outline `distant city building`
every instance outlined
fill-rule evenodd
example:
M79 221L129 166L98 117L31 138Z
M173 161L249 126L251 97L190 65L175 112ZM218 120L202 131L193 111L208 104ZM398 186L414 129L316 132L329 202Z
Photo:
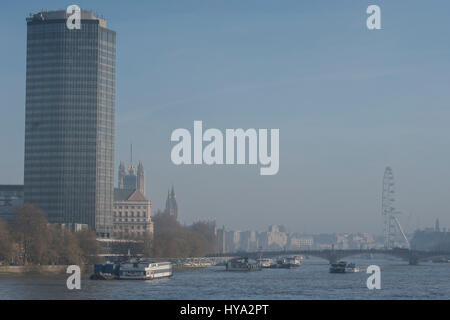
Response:
M198 222L205 224L209 229L210 233L217 237L217 233L218 231L217 227L216 222L214 219L209 219L205 220L201 220Z
M225 253L227 252L226 245L226 233L224 225L222 228L218 229L217 230L217 253Z
M337 239L335 248L338 249L349 249L349 235L347 234L343 234L341 235L337 235Z
M144 235L145 232L152 234L154 230L151 215L151 203L141 191L134 189L114 189L114 216L113 220L114 228L114 236L117 237L125 234Z
M313 235L315 247L317 249L331 249L331 246L337 243L337 235L335 234L315 234L317 235Z
M125 167L123 162L121 161L119 166L118 179L119 180L118 185L118 189L138 189L141 193L145 195L145 190L144 169L141 161L139 161L137 171L136 170L132 163L128 168L127 172L125 171Z
M240 231L238 230L236 231L227 231L225 234L225 240L226 252L231 252L242 251L244 250L240 250L239 246L240 238Z
M176 217L174 218L178 219L178 204L176 198L176 196L173 185L171 191L168 191L168 193L166 203L165 212L170 215Z
M447 228L442 228L442 231L439 226L439 231L437 231L436 224L434 228L426 228L422 230L416 230L411 240L411 247L417 250L428 250L443 251L450 250L450 232L448 232Z
M377 248L377 245L373 236L367 233L358 233L352 235L350 244L350 248L355 249L366 249Z
M240 233L239 246L239 250L242 251L257 251L258 249L258 244L257 233L254 231L244 231Z
M299 249L297 250L306 249L310 249L313 247L314 243L314 238L311 236L295 234L289 236L288 242L288 246L290 250L294 250Z
M367 233L343 234L320 234L316 235L293 233L288 233L284 226L272 225L267 230L262 232L252 231L225 231L225 227L217 230L218 240L218 253L227 253L241 251L255 252L260 251L306 250L313 249L332 249L333 247L337 249L359 249L384 248L384 239L381 235L378 240L373 236Z
M59 11L44 11L31 15L27 20L26 103L24 181L24 190L25 202L36 205L46 212L51 223L66 224L86 224L97 231L98 236L108 237L113 227L112 213L114 186L114 135L116 48L116 32L106 28L106 21L97 17L90 11L81 10L81 30L69 30L65 22L70 15L64 10Z
M0 218L7 221L11 221L15 208L21 205L23 205L24 201L24 185L0 185Z
M286 230L284 226L273 225L269 227L269 231L267 233L267 249L283 249L286 247L287 243L287 235Z
M436 219L435 226L435 230L436 232L440 232L440 224L439 219Z

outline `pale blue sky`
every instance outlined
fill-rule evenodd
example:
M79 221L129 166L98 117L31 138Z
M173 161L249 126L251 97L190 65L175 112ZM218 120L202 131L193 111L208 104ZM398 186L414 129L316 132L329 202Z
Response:
M163 207L168 187L174 182L179 202L181 219L188 223L200 218L216 218L218 224L234 229L262 229L271 224L284 224L292 231L308 232L359 231L381 233L381 182L385 166L392 165L397 185L397 207L410 219L403 219L408 228L431 226L438 217L442 226L450 227L450 128L450 53L449 1L398 0L286 1L249 0L245 1L190 0L166 1L90 1L73 2L55 1L2 1L0 27L0 92L1 98L0 137L0 184L23 182L24 113L26 34L25 16L41 9L64 8L73 3L103 14L117 35L116 159L129 160L129 143L133 140L134 158L142 160L146 169L148 194L155 210ZM280 128L280 170L277 176L260 176L258 167L174 166L170 161L170 133L177 128L192 128L194 120L202 120L205 128ZM382 10L382 30L368 31L365 25L368 4L379 4Z

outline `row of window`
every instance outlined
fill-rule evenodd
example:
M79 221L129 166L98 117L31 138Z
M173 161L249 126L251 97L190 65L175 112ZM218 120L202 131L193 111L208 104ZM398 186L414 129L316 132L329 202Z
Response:
M114 215L115 217L117 216L122 217L122 212L118 212L118 215L116 211L114 211ZM125 217L129 217L128 212L125 212L123 216ZM135 217L134 212L130 212L130 217ZM142 214L142 217L146 217L146 213L145 210ZM141 217L140 212L137 212L136 218L137 217Z
M149 222L145 219L129 219L131 221L128 221L128 219L129 218L123 218L125 219L120 218L116 219L115 217L113 220L115 223L119 222L129 222L133 223L138 222L142 222L144 223Z
M113 227L115 228L113 229L118 230L126 230L126 232L128 232L128 228L131 228L131 230L145 230L149 228L147 227L145 227L140 225L134 226L135 225L131 226L119 226L117 225Z
M143 206L135 205L137 206L132 205L128 206L128 205L124 206L118 206L119 209L123 209L123 208L127 209L131 208L129 209L144 209L148 206Z

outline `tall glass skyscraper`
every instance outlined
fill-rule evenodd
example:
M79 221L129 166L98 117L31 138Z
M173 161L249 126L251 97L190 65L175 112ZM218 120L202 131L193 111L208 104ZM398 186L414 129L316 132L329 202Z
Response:
M24 190L25 202L35 204L46 212L51 223L74 223L87 224L102 236L108 236L112 229L112 214L114 182L114 125L115 89L116 33L106 28L106 21L95 16L92 12L81 10L81 29L68 29L66 22L69 15L64 11L48 11L30 15L27 19L27 56Z

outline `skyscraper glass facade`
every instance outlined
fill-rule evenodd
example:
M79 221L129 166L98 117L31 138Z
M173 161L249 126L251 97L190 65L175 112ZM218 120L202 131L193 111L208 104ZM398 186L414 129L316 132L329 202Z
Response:
M27 19L27 59L26 92L25 159L24 185L25 202L34 204L46 211L51 223L78 223L87 224L101 234L106 235L111 232L112 224L113 189L114 175L114 128L116 37L115 32L106 28L106 21L96 18L90 11L82 11L81 29L68 29L66 25L67 15L65 11L54 11L35 14Z

